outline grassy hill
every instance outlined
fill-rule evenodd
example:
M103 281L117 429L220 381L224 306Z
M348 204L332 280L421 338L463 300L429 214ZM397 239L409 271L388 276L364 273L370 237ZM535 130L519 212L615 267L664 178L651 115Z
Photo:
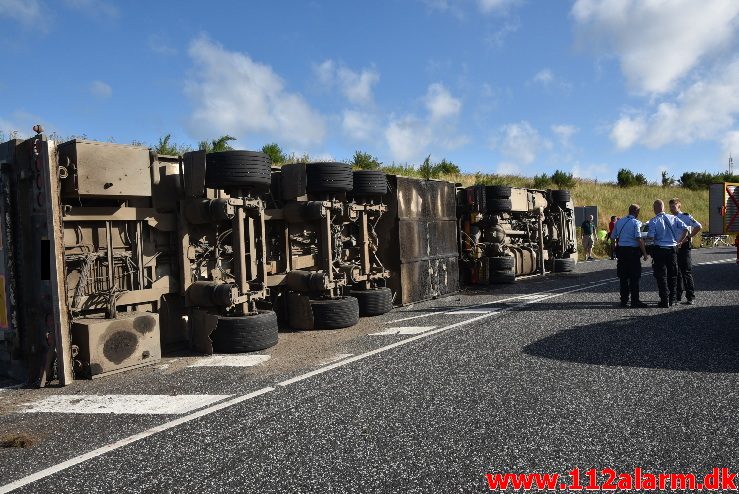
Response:
M640 219L646 221L654 216L652 206L655 199L662 199L666 203L673 197L681 198L682 210L691 214L706 227L708 222L708 190L693 190L681 187L664 187L657 185L650 185L622 188L613 183L603 183L590 180L576 179L576 185L570 189L576 206L598 206L599 216L597 220L599 229L607 230L611 215L622 216L627 214L629 205L633 203L639 204L642 208ZM463 184L465 186L477 184L501 184L515 187L538 188L556 188L554 184L536 186L532 177L499 175L464 174L443 175L437 178ZM412 167L396 169L388 169L387 172L402 175L420 177L419 173ZM602 257L606 255L605 246L597 242L594 250L595 256ZM695 239L694 245L699 246L699 240Z

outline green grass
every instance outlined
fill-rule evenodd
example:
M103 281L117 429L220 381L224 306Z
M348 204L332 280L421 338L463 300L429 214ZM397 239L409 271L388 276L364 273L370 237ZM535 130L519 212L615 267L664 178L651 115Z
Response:
M641 206L640 220L645 222L653 217L652 203L657 199L661 199L667 203L673 197L680 198L683 211L688 212L707 228L708 221L708 190L693 190L676 186L664 187L657 185L643 185L625 188L618 187L615 183L605 183L588 180L576 179L576 186L570 188L575 206L597 206L599 211L597 220L599 229L607 231L610 216L614 215L620 217L627 215L629 204L635 203ZM534 177L486 174L461 174L443 175L438 178L467 186L478 184L492 185L496 184L509 185L514 187L535 188ZM420 177L418 171L411 167L382 167L386 172L415 177ZM602 258L609 256L604 242L596 241L594 248L594 256ZM699 247L699 238L695 238L693 246ZM577 246L582 260L581 244ZM554 184L550 184L545 188L557 188ZM578 227L578 245L580 240Z

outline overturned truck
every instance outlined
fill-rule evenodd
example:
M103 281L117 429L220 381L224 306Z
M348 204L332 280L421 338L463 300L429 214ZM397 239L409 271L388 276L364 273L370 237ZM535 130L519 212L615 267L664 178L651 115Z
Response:
M383 315L395 306L455 293L461 285L513 280L518 276L571 269L575 260L573 209L568 191L542 191L495 186L462 188L448 182L393 176L374 170L353 171L349 164L332 162L302 163L273 167L267 155L253 151L189 152L181 156L160 155L144 147L76 140L57 144L41 135L0 145L0 373L41 386L56 378L62 386L77 378L94 378L155 363L164 352L188 347L204 354L263 350L277 344L279 327L303 330L339 329L355 325L361 317Z
M574 209L569 190L540 190L510 187L501 185L478 185L459 189L458 194L460 271L464 284L512 283L517 277L555 272L571 272L576 262L576 235L574 223Z

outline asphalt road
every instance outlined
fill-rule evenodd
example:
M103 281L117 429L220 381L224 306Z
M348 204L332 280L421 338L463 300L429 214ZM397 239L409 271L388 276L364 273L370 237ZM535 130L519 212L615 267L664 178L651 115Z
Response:
M26 434L36 443L30 448L0 448L0 493L16 487L15 492L384 492L487 492L486 472L568 472L575 467L632 471L709 473L714 466L739 471L739 428L735 419L739 401L739 266L727 261L736 252L727 248L694 251L697 305L658 309L655 283L646 264L642 284L643 299L653 305L645 309L619 309L615 263L606 260L579 264L573 274L523 280L507 287L473 291L395 311L345 331L281 334L281 343L269 351L270 360L250 368L188 366L198 358L187 356L169 359L160 366L53 390L0 390L0 433ZM175 414L100 414L27 411L47 398L108 394L220 395L218 399L198 410Z

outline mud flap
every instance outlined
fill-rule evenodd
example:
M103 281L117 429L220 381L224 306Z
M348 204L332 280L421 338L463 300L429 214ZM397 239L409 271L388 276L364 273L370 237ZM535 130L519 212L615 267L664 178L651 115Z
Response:
M192 349L206 355L213 355L213 350L212 341L210 337L211 333L215 330L218 320L218 316L202 310L193 310L189 320L191 335L191 342Z

